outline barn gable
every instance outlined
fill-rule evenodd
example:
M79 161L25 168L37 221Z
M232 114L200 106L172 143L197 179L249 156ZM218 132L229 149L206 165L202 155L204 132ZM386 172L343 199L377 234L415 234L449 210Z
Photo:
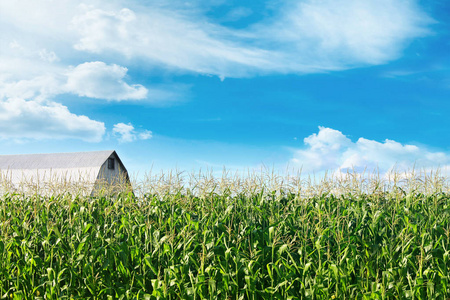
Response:
M102 189L107 185L126 185L130 188L130 180L126 169L122 162L115 151L111 150L107 151L80 152L72 153L36 154L10 155L0 155L0 183L4 189L7 188L20 191L33 189L49 193L54 192L56 188L67 190L83 190L83 194L92 194Z

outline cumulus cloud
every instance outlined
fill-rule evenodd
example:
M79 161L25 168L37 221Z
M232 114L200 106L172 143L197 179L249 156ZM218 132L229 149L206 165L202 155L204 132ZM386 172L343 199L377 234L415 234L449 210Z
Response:
M64 115L75 124L82 124L80 128L98 128L90 133L98 139L99 125L92 120L70 113L67 107L53 102L56 95L71 93L76 95L109 100L136 100L154 96L161 102L178 97L172 93L170 87L160 90L129 83L126 66L142 62L147 68L164 66L168 71L178 70L217 75L222 79L226 77L245 77L273 73L308 73L347 69L361 66L382 64L397 58L412 40L429 34L429 26L432 22L415 1L373 0L306 0L282 1L272 17L242 29L227 28L207 17L203 9L178 8L185 1L115 1L93 0L86 5L74 0L53 1L49 0L2 0L0 4L0 18L2 26L0 35L0 65L0 102L3 112L12 109L13 103L24 103L24 112L36 118L32 113L31 108L57 120L56 115ZM245 16L249 11L235 11L235 17ZM132 131L136 140L141 138L139 132ZM67 131L59 136L71 136ZM97 61L100 57L109 63ZM151 137L150 132L141 137ZM356 143L362 147L364 141ZM75 126L74 132L81 132Z
M124 123L118 123L113 126L113 133L118 139L120 143L132 142L136 140L146 140L152 138L152 132L148 130L145 130L137 132L134 127L131 123L126 124Z
M46 99L47 97L59 94L63 92L63 88L62 87L64 79L58 78L54 75L50 75L42 75L28 80L10 81L0 81L0 97L7 98L39 99L38 100Z
M306 137L304 140L305 148L294 151L294 156L291 160L291 164L301 167L306 173L336 170L345 171L349 169L353 169L360 172L366 169L371 172L376 169L383 173L393 169L404 170L410 169L414 166L418 168L429 168L444 167L450 164L450 155L443 152L434 152L415 145L404 144L388 139L382 142L361 138L354 142L341 132L334 129L323 127L319 127L319 132Z
M50 101L44 103L33 100L27 101L21 98L10 98L0 102L0 139L78 139L90 142L97 142L101 141L105 131L104 123L89 119L87 116L80 115L76 115L70 112L66 106Z
M118 100L141 99L146 98L148 90L143 86L139 84L130 85L123 81L128 69L115 64L109 65L99 61L88 62L78 65L67 73L67 79L66 90L79 95L94 98L113 100Z
M143 86L138 84L130 85L123 80L127 72L127 68L115 64L109 65L99 61L87 62L79 65L66 71L62 71L61 74L56 73L43 75L27 80L14 81L10 82L1 82L0 91L0 95L6 97L21 97L25 98L38 97L46 98L60 94L69 93L93 98L119 101L124 100L134 100L143 99L147 97L148 90ZM158 90L153 90L155 97L159 99L165 95L158 94Z
M69 70L42 75L27 80L9 81L0 77L0 139L55 139L72 138L92 142L100 142L105 132L105 123L71 113L67 107L49 99L61 94L72 93L81 96L111 100L120 100L139 99L146 97L147 89L140 85L129 85L123 81L128 69L114 64L108 65L102 62L93 62L79 65ZM133 132L124 135L123 140L131 139L151 139L151 131ZM168 97L168 95L158 95L158 90L152 90L154 97Z

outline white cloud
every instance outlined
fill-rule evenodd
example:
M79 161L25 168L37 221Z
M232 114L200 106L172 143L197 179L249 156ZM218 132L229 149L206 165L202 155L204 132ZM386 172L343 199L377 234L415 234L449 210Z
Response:
M138 84L130 85L123 81L124 78L127 72L127 68L116 65L117 64L108 65L103 62L98 61L94 62L88 62L78 65L67 73L67 78L68 76L66 87L67 91L83 96L102 99L113 100L117 100L142 99L146 98L148 90L143 86Z
M56 53L52 51L48 51L47 49L43 49L39 51L39 55L42 60L46 61L51 63L56 62L60 60Z
M124 123L118 123L113 126L113 133L118 139L120 143L132 142L136 140L144 140L151 139L152 137L152 132L148 130L144 130L140 132L137 132L134 127L131 123L126 124Z
M63 78L58 78L54 75L47 75L49 74L36 77L29 80L11 81L0 81L0 97L7 98L19 98L30 99L32 98L40 100L45 99L50 96L56 95L62 93Z
M118 123L119 124L115 124L113 128L113 132L114 134L119 136L119 138L118 138L120 142L130 142L135 141L136 137L133 131L134 131L134 127L130 124Z
M382 64L397 58L411 40L429 34L428 25L433 21L412 1L372 0L363 1L355 0L324 0L320 1L306 0L304 1L296 1L287 6L281 18L274 23L265 25L258 28L259 35L264 32L270 37L269 41L276 39L281 46L292 60L293 68L299 68L303 65L315 66L320 69L343 69L357 66Z
M150 139L154 136L153 135L152 131L146 130L144 130L144 131L138 134L138 138L141 140L145 140Z
M68 71L38 76L28 80L8 81L8 77L0 79L0 139L12 139L20 141L22 139L61 139L70 138L93 142L101 141L106 129L104 123L71 113L67 107L49 99L61 94L72 93L84 96L114 100L137 99L146 96L148 90L139 85L130 86L123 81L127 70L117 65L107 65L102 62L94 62L80 65ZM151 139L151 131L142 131L137 133L133 131L131 139ZM170 96L162 94L158 95L158 90L152 90L154 95L161 98ZM125 134L122 140L126 140L130 137Z
M29 79L35 77L45 75L61 71L63 68L59 63L60 59L54 50L50 50L44 47L40 47L34 43L39 44L39 41L34 41L35 37L25 38L26 34L19 31L16 35L18 36L4 36L4 31L8 31L9 28L5 24L5 30L0 31L0 44L9 46L0 47L0 73L3 77L7 77L15 81Z
M0 1L0 20L2 20L2 29L0 33L0 44L7 46L0 48L0 94L4 94L14 86L14 94L21 94L40 93L48 82L55 92L53 95L65 93L73 93L77 95L112 100L134 100L147 98L147 92L151 92L148 101L163 105L167 102L174 102L183 96L179 94L182 90L178 88L156 86L149 89L139 84L131 84L127 74L128 68L113 63L107 64L95 60L108 58L102 54L92 62L86 61L86 54L74 49L77 39L76 33L71 24L71 20L79 13L83 13L87 6L80 5L78 1L68 0L62 0L57 3L49 0L31 1L24 0L12 1ZM90 4L108 8L108 2L91 0ZM49 81L42 82L44 77L58 82L55 90L55 84ZM80 64L71 67L75 61ZM38 81L45 85L37 86ZM120 59L116 56L111 60ZM58 11L57 16L52 12ZM18 89L24 87L23 92ZM36 86L33 90L31 85ZM27 18L22 17L27 14Z
M79 42L74 45L75 49L82 50L86 50L94 52L99 52L104 49L120 49L120 51L127 53L131 51L131 44L121 44L125 40L130 41L135 38L139 38L134 33L130 25L133 24L136 19L135 13L128 8L124 8L117 12L84 6L86 10L85 13L75 16L72 20L73 28L79 33L80 37Z
M14 40L10 42L9 45L10 48L16 51L23 52L26 50L15 40Z
M202 16L178 11L172 7L144 7L131 4L132 9L126 8L111 10L85 7L86 11L73 19L73 26L80 36L75 49L97 53L118 52L128 57L139 57L147 59L152 63L159 63L196 72L235 77L246 76L260 72L286 72L303 73L344 69L367 65L373 65L385 63L396 58L412 39L429 34L427 26L432 22L413 1L371 0L366 1L350 0L322 0L289 1L278 17L256 24L245 30L234 30L212 23Z
M25 31L32 35L39 35L45 37L55 37L55 33L58 39L66 39L71 37L65 34L70 21L73 15L78 9L79 1L69 0L61 0L57 1L51 0L5 0L0 2L0 14L1 20L7 24L11 24L16 29Z
M92 120L85 116L79 116L70 112L66 106L50 101L43 102L31 100L27 101L21 98L10 98L3 101L0 100L0 139L65 139L69 138L78 139L90 142L97 142L101 141L105 131L104 123Z
M130 85L123 81L128 69L114 64L108 65L103 62L96 61L84 63L77 66L66 71L61 71L61 74L56 73L43 75L27 80L13 81L9 82L0 80L0 96L9 97L17 97L30 98L35 97L46 98L60 94L69 93L94 98L119 101L124 100L134 100L146 98L148 91L144 86L138 84ZM174 95L164 94L156 89L152 89L152 94L155 98L160 99L166 97L168 98Z
M95 121L70 113L67 107L48 100L57 95L71 93L81 96L111 100L133 100L149 98L158 102L177 99L184 89L173 92L170 86L159 89L128 83L134 78L127 78L127 67L143 63L147 69L157 66L164 66L168 71L181 70L219 76L222 80L226 77L241 77L272 73L303 73L345 69L368 65L382 64L397 58L413 39L429 34L428 28L431 21L414 0L397 1L391 0L310 0L280 1L280 7L272 18L239 30L219 25L197 6L225 5L227 1L219 0L213 4L202 1L180 1L115 1L93 0L86 5L74 0L1 0L0 5L0 17L2 28L0 32L0 49L0 104L4 113L16 103L24 103L24 112L33 117L32 109L41 112L57 123L56 115L64 115L82 128L94 128ZM251 12L242 9L234 12L237 18ZM135 138L152 136L144 133L134 133ZM100 57L109 63L99 62ZM26 124L26 119L16 125ZM17 129L13 136L19 136Z
M119 53L128 58L133 57L144 59L151 64L162 64L168 66L195 72L228 76L246 74L248 68L264 68L272 63L266 50L252 47L248 45L241 45L239 40L235 40L236 33L226 28L208 22L204 16L183 14L174 8L170 9L157 7L143 7L136 5L135 11L128 8L112 10L86 7L86 12L73 17L73 28L79 33L79 40L75 45L75 49L97 53Z
M291 164L302 168L305 173L338 170L344 171L348 169L354 169L359 172L366 169L371 172L378 169L382 174L395 168L401 170L407 170L413 167L422 168L429 168L444 167L450 164L450 155L443 152L434 152L415 145L402 144L392 140L387 139L383 142L360 138L355 142L352 141L340 131L329 128L319 127L319 132L304 138L305 148L294 151L294 156L291 160Z
M45 62L67 66L64 57L81 64L86 51L94 54L90 57L108 57L111 61L121 64L136 59L151 66L157 65L205 74L212 74L222 77L242 77L268 73L305 73L347 69L361 66L381 64L397 58L412 39L427 35L431 20L414 1L374 0L312 0L280 1L279 8L272 17L240 30L224 27L205 15L205 11L194 4L190 5L182 1L165 2L161 1L140 2L136 1L91 1L86 5L74 0L62 0L57 3L49 0L5 0L0 3L0 18L3 22L0 37L1 44L16 46L0 48L0 55L6 60L0 60L0 71L25 73L27 68L14 68L18 61L26 59L33 61L30 56L20 58L23 49L38 47L32 52ZM237 8L234 13L238 17L250 13L249 9ZM45 71L45 63L38 68ZM14 43L18 36L22 39ZM15 59L16 63L10 63L11 59Z

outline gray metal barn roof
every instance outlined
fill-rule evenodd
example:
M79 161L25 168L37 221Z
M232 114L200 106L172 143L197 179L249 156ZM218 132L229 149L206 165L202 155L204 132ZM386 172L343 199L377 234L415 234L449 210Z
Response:
M69 153L39 154L4 155L0 155L0 170L25 169L61 169L76 168L99 167L116 151L110 150L106 151L81 152Z

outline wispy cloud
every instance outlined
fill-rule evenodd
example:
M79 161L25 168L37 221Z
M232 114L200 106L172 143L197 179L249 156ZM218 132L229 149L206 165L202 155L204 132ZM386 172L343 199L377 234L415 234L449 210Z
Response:
M127 73L128 68L139 63L148 68L162 67L168 72L190 72L215 75L221 77L245 77L277 73L308 73L347 69L362 66L382 64L399 57L410 41L429 34L429 26L432 22L415 1L369 0L330 0L316 1L310 0L282 1L279 9L273 16L256 24L251 24L245 29L238 30L220 25L205 15L205 11L189 5L178 8L181 2L147 1L90 1L88 5L72 0L51 1L5 0L0 2L0 19L2 23L0 43L6 47L0 47L0 104L2 117L0 128L16 118L14 112L21 110L33 120L39 120L34 110L52 120L52 126L41 125L42 130L37 136L52 137L61 116L66 116L72 125L63 126L57 137L82 137L83 129L89 132L85 139L98 140L104 131L103 123L72 114L67 107L57 103L57 96L67 93L94 98L119 101L144 99L160 103L177 99L184 89L173 89L169 86L145 86L138 83ZM29 138L28 127L37 124L22 119L11 133L3 133L2 137L22 135ZM235 12L237 17L251 12L242 10ZM219 1L213 5L220 5L224 1ZM17 108L19 102L24 108Z
M234 22L246 17L247 17L253 14L253 10L247 7L236 7L228 12L226 16L222 19L222 21L229 22Z
M127 124L123 123L118 123L113 126L113 135L117 137L119 141L119 142L123 143L132 142L138 140L147 140L152 138L153 137L153 133L151 131L147 130L136 130L134 126L130 123Z
M16 1L7 0L0 3L0 14L8 29L20 33L26 45L30 45L27 39L37 39L42 47L35 52L44 60L63 63L62 56L80 59L83 55L76 52L88 52L108 57L119 62L125 59L138 59L150 65L160 65L192 72L228 77L252 76L263 73L306 73L347 69L361 66L382 64L397 58L410 41L429 34L432 21L414 1L371 0L363 1L352 0L294 1L282 1L278 12L274 16L241 30L224 27L203 15L204 11L196 9L195 4L190 11L187 6L179 10L180 2L162 4L158 2L117 1L113 2L94 1L87 5L71 0L65 0L63 5L58 4L58 17L53 17L54 3L49 1L22 1L23 6L36 8L31 18L24 18ZM250 13L249 9L239 8L234 13L239 17ZM5 40L12 39L7 30L3 30L0 37ZM54 34L63 36L56 44L52 38ZM30 30L34 33L32 37L27 34Z
M75 49L96 53L117 53L129 58L135 57L146 60L150 64L162 65L194 72L227 76L247 73L248 68L258 68L270 64L267 54L268 51L247 45L242 45L235 37L236 33L224 27L207 22L204 17L187 15L177 11L158 7L136 7L134 11L128 8L119 8L115 10L107 10L99 8L86 8L85 12L74 17L73 22L73 28L77 31L79 38L75 45Z
M319 1L308 0L304 1L293 1L284 8L280 18L268 24L258 25L256 32L261 35L266 34L268 42L273 43L286 55L292 60L292 67L302 72L302 66L316 67L324 70L343 69L361 66L382 64L397 58L412 39L430 34L428 27L432 22L431 18L426 15L414 1L371 0L366 1L350 0L327 0Z
M148 59L149 63L160 63L170 66L195 72L237 77L260 73L275 72L285 72L304 73L346 69L360 66L382 64L397 58L410 40L429 34L428 26L433 21L412 1L371 0L362 2L354 0L322 1L290 1L281 11L278 16L250 27L246 30L233 30L207 21L204 17L178 12L175 8L145 7L131 6L127 8L112 10L86 7L85 12L74 17L73 23L79 35L78 41L75 45L76 49L96 53L117 52L128 57L139 57Z
M366 169L370 172L377 170L382 173L389 171L395 168L402 171L410 169L414 166L418 168L433 168L444 167L450 165L450 154L442 152L434 152L419 146L400 143L392 140L387 139L383 142L367 139L361 137L355 142L339 131L334 129L323 127L319 127L319 132L306 137L304 140L305 148L294 150L290 163L297 167L301 167L305 173L340 170L344 171L353 169L360 172Z

